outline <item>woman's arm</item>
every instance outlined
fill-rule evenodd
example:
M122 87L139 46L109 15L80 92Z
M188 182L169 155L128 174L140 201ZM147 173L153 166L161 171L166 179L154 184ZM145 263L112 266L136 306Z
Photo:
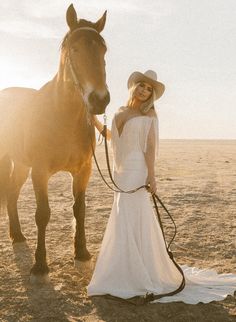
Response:
M151 194L156 193L157 187L155 176L155 168L154 170L155 162L155 157L156 141L154 125L154 123L152 123L151 127L148 134L147 141L146 151L144 154L147 167L148 171L148 175L147 179L146 184L150 184L150 192L153 193Z
M91 118L91 120L92 122L99 132L100 133L101 133L103 129L103 125L98 119L96 115L92 115ZM111 138L111 132L107 127L107 140L110 140Z

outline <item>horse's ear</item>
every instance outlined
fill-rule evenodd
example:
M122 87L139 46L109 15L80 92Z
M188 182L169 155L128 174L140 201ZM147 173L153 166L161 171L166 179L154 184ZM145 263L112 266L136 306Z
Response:
M67 23L71 31L72 30L77 26L77 15L75 10L73 6L73 4L71 4L68 8L66 13L66 17Z
M94 27L98 32L99 33L103 30L106 22L106 18L107 12L106 10L103 15L94 25Z

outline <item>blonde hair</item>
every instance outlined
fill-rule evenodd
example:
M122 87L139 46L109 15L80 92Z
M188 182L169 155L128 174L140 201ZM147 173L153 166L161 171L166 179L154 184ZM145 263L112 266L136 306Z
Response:
M153 108L154 110L154 88L152 92L152 93L149 99L144 102L140 105L140 111L142 114L146 114L149 110ZM132 102L134 97L134 93L137 87L139 86L140 82L139 82L132 85L129 90L129 98L127 102L127 106L130 106Z

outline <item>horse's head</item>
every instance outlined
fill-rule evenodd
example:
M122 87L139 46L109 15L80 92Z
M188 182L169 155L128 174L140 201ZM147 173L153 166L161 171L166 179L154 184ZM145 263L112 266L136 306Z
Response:
M93 114L100 114L104 113L106 107L110 101L110 95L107 86L106 81L105 62L104 58L106 51L106 44L100 33L104 28L106 20L106 11L99 20L95 23L81 19L77 20L77 14L72 4L67 10L66 19L67 17L67 23L70 29L65 38L62 45L62 49L64 54L64 64L67 75L76 87L79 88L87 107L88 111Z

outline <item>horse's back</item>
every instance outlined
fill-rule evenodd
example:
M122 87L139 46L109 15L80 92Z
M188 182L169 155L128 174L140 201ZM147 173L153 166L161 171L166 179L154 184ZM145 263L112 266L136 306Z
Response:
M37 90L30 88L10 87L0 91L0 158L5 154L13 150L22 143L23 139L23 134L24 128L27 123L30 119L30 115L34 107L32 102L37 92Z
M5 109L15 108L20 105L26 105L34 96L37 91L36 89L19 87L10 87L4 89L0 91L0 106L1 112Z

